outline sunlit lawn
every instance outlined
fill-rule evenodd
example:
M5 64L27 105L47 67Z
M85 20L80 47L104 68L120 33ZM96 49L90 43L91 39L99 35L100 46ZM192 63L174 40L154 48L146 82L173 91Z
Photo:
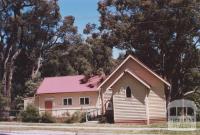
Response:
M0 122L0 131L1 130L7 130L11 131L22 130L45 130L58 131L85 132L107 132L123 134L123 133L130 134L151 134L170 135L200 135L200 122L197 122L197 130L195 131L169 131L166 129L157 130L157 129L154 130L153 128L167 128L167 123L160 124L142 125L124 124L99 124L91 123L93 124L85 123L66 124L62 123L53 123L49 124L45 123L30 123L12 122ZM152 128L153 130L150 131L146 130L132 130L131 128ZM107 129L103 131L97 128L100 127L111 127L111 129ZM24 125L29 127L13 127L10 125ZM112 128L129 128L131 129L125 130L116 130ZM92 129L84 129L84 127L95 127ZM76 127L83 127L80 129L76 129ZM2 125L9 125L5 127L3 127L1 126ZM72 127L70 128L65 128L65 126ZM36 127L30 127L32 126L38 126ZM51 128L48 128L48 126L51 126ZM52 127L53 125L53 129Z

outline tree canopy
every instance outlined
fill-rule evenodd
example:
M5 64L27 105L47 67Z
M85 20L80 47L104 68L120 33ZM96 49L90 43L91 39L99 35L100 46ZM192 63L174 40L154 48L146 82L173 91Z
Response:
M186 74L190 73L190 69L198 66L198 49L200 37L199 32L200 25L199 14L200 14L199 1L197 0L105 0L99 2L99 6L98 10L100 14L100 22L101 24L99 28L102 34L105 44L111 47L116 47L120 49L125 49L127 53L132 54L136 56L147 65L156 72L161 75L165 78L171 83L172 87L168 97L172 99L177 98L181 98L186 91L190 91L189 84L185 85L187 82L187 78Z
M1 0L0 3L0 71L0 79L1 85L0 90L2 95L8 100L6 109L20 109L23 97L33 96L40 82L44 77L51 76L57 76L77 74L83 74L88 75L95 74L98 69L102 67L104 68L108 74L108 69L112 68L106 63L110 61L102 62L105 57L111 60L111 51L107 52L106 50L102 51L100 49L96 49L96 46L85 42L82 37L82 35L78 33L77 26L74 25L75 18L72 16L61 17L57 0L25 0L21 1L9 0ZM96 55L100 56L97 60L92 58ZM95 66L92 64L97 63Z
M83 74L87 77L97 74L104 74L108 75L112 72L113 68L129 54L133 55L137 57L154 71L170 82L172 86L170 92L166 93L168 101L178 98L187 97L199 102L200 70L199 72L200 64L200 29L200 13L199 0L103 0L98 3L98 9L100 16L100 25L87 23L82 35L79 33L73 16L69 16L61 17L59 6L56 0L0 0L0 105L0 110L11 109L21 109L23 106L22 101L24 97L33 96L38 86L44 77L55 76L74 75ZM114 47L126 51L126 54L121 54L117 60L112 58L112 51Z

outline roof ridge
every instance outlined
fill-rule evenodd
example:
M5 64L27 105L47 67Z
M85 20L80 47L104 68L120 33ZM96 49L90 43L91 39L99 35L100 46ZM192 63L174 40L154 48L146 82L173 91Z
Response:
M83 74L81 75L72 75L60 76L47 77L44 77L44 79L47 78L56 78L69 77L73 77L82 76L86 76ZM94 75L91 77L89 78L97 77L100 75Z
M135 75L140 79L150 86L151 86L146 80L141 77L135 72L128 69L124 70L130 72Z
M59 76L47 77L43 77L46 78L56 78L69 77L81 76L85 76L83 75L68 75L64 76Z
M97 86L98 88L98 83L101 78L102 77L95 76L90 78L89 81L89 82L83 84L82 85L81 80L84 79L84 75L73 75L71 76L66 76L48 77L44 78L44 79L40 85L37 90L37 94L54 93L71 92L77 92L94 91L98 91Z
M106 81L108 80L112 77L110 76L114 76L112 75L115 74L116 71L124 65L124 63L130 59L134 61L139 64L139 65L145 69L157 78L163 82L170 87L172 85L168 84L170 83L168 82L164 79L158 75L147 66L140 61L140 60L135 57L131 55L127 56L114 70L113 72L112 70L112 72L98 87L99 90L101 86L105 84L104 83L108 82Z

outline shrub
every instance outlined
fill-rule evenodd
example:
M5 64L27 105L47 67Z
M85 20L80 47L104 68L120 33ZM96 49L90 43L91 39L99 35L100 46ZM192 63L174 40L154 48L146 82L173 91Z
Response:
M111 111L107 111L105 115L104 115L98 119L99 123L114 123L114 121L113 112Z
M104 124L102 123L107 123L107 119L104 115L103 117L100 117L98 121L99 123Z
M74 112L72 116L68 116L65 120L65 123L81 123L86 122L86 113L84 112L83 112L78 111Z
M106 111L106 112L105 116L108 123L113 123L114 122L113 111L109 110L111 111Z
M8 103L7 105L8 101L8 98L4 97L3 96L0 92L0 122L2 120L6 120L7 118L8 115L9 117L8 106L7 107ZM1 87L1 83L0 85Z
M79 122L82 123L86 122L86 112L82 112L80 115Z
M26 109L20 113L21 119L23 122L39 122L40 117L38 109L34 106L30 104L26 107Z
M62 117L69 117L70 115L70 113L68 112L64 112L63 114L62 112Z
M196 118L199 123L200 120L200 111L197 111Z
M46 112L47 113L43 113L40 119L40 122L45 123L54 123L57 121L55 119L50 113Z
M79 111L76 112L75 111L71 117L72 122L74 123L79 122L80 118L80 114L81 115Z
M65 117L64 123L73 123L73 122L70 116L69 115L66 119Z

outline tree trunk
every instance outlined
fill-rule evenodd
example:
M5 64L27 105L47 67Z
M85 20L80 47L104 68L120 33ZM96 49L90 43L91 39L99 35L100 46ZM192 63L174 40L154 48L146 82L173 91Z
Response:
M2 94L4 94L2 95L6 97L7 95L7 84L6 86L7 82L7 70L5 68L4 70L2 82L3 88Z
M14 69L14 64L15 60L21 51L22 50L17 50L11 58L9 54L5 61L4 66L3 80L2 84L3 84L4 91L3 92L3 96L7 98L7 105L5 109L4 116L4 117L8 117L9 115L10 108L11 104L11 95L12 81Z
M167 86L165 86L165 90L166 100L166 105L167 115L166 113L167 117L167 121L168 119L169 114L167 113L169 113L168 110L168 106L171 101L171 96L172 86L169 87ZM172 85L172 82L170 78L170 80L168 79L169 83Z
M31 77L33 78L31 79L35 79L37 76L39 72L39 70L41 67L41 61L42 59L41 55L40 55L37 60L37 62L36 66L33 66L32 73Z
M8 74L8 70L7 66L8 68L8 63L10 58L10 54L12 50L12 47L10 47L8 53L6 57L5 55L5 58L3 59L5 59L3 63L3 76L2 80L3 90L3 96L5 96L6 98L7 94L7 80Z

